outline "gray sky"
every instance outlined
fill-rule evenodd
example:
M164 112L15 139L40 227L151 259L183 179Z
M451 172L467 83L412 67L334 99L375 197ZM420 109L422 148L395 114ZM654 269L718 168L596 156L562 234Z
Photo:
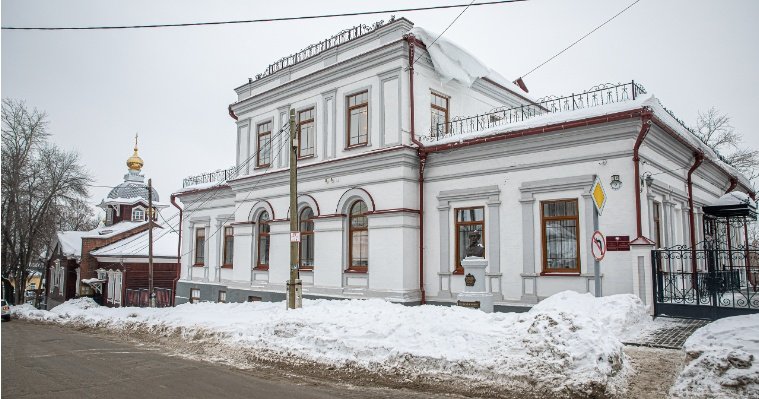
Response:
M77 150L99 186L121 183L136 131L140 133L140 154L146 163L143 172L152 179L164 202L186 176L233 166L236 128L226 109L236 99L233 89L264 70L269 63L351 26L390 18L390 14L302 21L204 27L105 31L2 31L2 97L21 99L48 113L53 140L62 147ZM759 13L759 0L643 0L615 20L525 79L531 94L538 97L578 92L600 83L637 80L683 120L694 124L697 112L715 106L732 117L732 122L750 147L759 148L759 120L756 116L759 99L759 27L754 20ZM526 3L472 7L444 34L508 78L515 80L629 4L633 0L534 0ZM461 3L465 0L305 1L280 0L273 2L231 1L53 1L1 0L2 26L68 26L194 22L320 14ZM460 13L458 9L398 14L427 29L440 32ZM91 189L93 204L105 196L108 188Z

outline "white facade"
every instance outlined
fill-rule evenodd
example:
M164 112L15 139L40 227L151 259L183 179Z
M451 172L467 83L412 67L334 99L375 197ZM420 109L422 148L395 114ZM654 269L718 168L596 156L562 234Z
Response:
M306 206L313 210L314 267L312 271L300 271L305 297L380 297L399 302L421 303L420 257L423 253L424 296L428 303L452 303L464 287L464 275L456 272L456 209L482 207L488 291L494 294L496 306L526 305L565 289L593 293L593 260L589 243L595 227L590 189L597 177L605 186L609 201L597 224L606 235L637 237L635 195L640 194L642 235L652 239L653 206L660 207L661 246L689 243L687 172L693 163L693 150L680 140L670 123L658 114L640 149L640 177L634 174L633 149L645 121L641 116L622 116L620 110L632 115L647 106L639 100L610 110L600 107L589 114L567 112L565 119L587 122L563 125L548 115L541 126L552 126L540 132L540 123L507 132L494 130L490 136L509 136L477 145L477 135L465 136L441 149L433 139L421 140L431 152L419 151L411 137L430 136L432 94L447 98L449 118L487 113L494 108L531 104L528 94L486 78L478 79L469 87L453 79L445 84L421 42L414 43L413 88L409 71L409 41L404 36L413 26L404 18L370 28L359 37L237 87L238 101L229 107L237 125L236 178L215 185L189 186L174 195L183 203L181 276L177 289L177 303L188 302L192 288L204 300L215 301L223 295L226 301L282 300L289 275L289 215L288 132L278 134L292 108L297 112L313 108L314 156L298 160L298 213ZM556 200L577 201L578 271L546 273L541 202ZM645 296L645 269L637 267L634 251L608 252L601 266L603 294L632 293ZM706 162L693 173L695 212L726 192L734 175L717 162ZM351 268L349 213L356 201L364 201L368 210L368 263L367 270ZM348 145L349 96L364 92L368 94L367 118L368 136L365 145ZM258 127L271 122L271 157L267 168L258 158ZM269 217L269 268L258 265L261 236L259 217L265 212ZM635 181L645 174L654 177L652 184L637 191ZM617 191L608 186L612 175L618 175L622 185ZM422 186L419 181L420 155L425 159ZM226 245L233 245L232 263L224 254ZM225 227L233 227L233 238L224 238ZM420 254L420 223L425 240ZM748 184L738 175L740 190ZM413 124L410 98L413 89ZM420 207L420 186L425 198Z

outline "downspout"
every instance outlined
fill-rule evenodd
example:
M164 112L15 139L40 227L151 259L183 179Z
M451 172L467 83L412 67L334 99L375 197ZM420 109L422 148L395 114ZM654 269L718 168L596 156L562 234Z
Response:
M637 238L643 237L642 230L641 201L640 197L641 195L640 167L639 165L640 161L639 150L644 140L650 129L652 122L651 118L652 114L649 109L645 109L641 116L642 124L641 129L637 137L633 150L635 192L636 216Z
M181 275L181 243L182 231L183 211L181 207L176 203L176 195L172 194L170 197L170 203L179 210L179 214L178 235L179 235L177 251L177 271L175 279L173 281L173 290L174 296L172 299L172 306L176 306L175 302L176 294L176 288L178 280Z
M730 176L729 180L730 184L729 188L726 190L725 194L732 192L737 186L738 182L738 179L734 176Z
M687 178L689 210L690 232L690 242L692 254L691 258L692 260L692 274L695 284L697 269L696 248L695 225L694 208L693 197L692 176L693 172L703 163L704 155L701 151L694 152L694 165L688 170Z
M419 191L419 204L418 208L419 212L419 286L421 297L420 304L426 304L426 298L424 282L424 170L427 158L427 154L422 143L415 137L415 118L414 95L414 67L415 43L416 37L412 34L408 34L403 37L408 42L409 51L408 56L410 116L410 132L411 140L417 147L417 153L419 160L419 175L418 179Z
M230 117L234 119L236 122L238 119L238 118L232 109L232 105L230 104L228 107L228 112Z

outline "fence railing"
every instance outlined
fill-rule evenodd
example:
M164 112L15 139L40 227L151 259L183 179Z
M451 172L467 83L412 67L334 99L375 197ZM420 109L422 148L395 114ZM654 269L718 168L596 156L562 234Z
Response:
M188 177L183 180L183 187L187 187L204 183L219 182L227 180L236 177L237 170L238 169L234 166L227 169L206 173Z
M538 99L535 103L513 107L502 107L496 108L485 114L466 117L457 117L450 121L432 126L429 136L422 136L421 140L432 142L466 133L480 131L495 127L524 121L537 116L548 114L575 110L632 100L636 99L641 94L647 94L642 85L632 82L614 84L608 83L595 86L584 92L562 97L550 96Z
M150 307L150 293L149 289L143 289L126 289L126 300L124 306L135 307ZM156 307L160 308L165 307L170 307L172 303L172 290L167 288L154 288L156 295Z

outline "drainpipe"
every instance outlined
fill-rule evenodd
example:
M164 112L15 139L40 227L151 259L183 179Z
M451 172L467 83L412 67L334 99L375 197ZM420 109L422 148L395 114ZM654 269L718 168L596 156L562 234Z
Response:
M737 186L738 182L737 178L734 176L730 176L729 180L730 184L729 188L726 190L725 194L732 192Z
M691 258L692 260L692 271L695 285L697 269L695 227L694 209L693 198L692 175L695 170L703 163L704 155L701 151L694 152L694 164L689 170L687 176L688 195L689 207L690 235L690 242L692 254Z
M178 235L179 235L177 251L177 260L178 264L176 276L173 282L173 286L174 298L172 298L172 306L175 306L176 290L177 282L181 275L181 241L182 231L183 211L181 207L176 203L176 195L172 194L170 197L170 203L179 210L179 214Z
M645 109L641 116L642 124L641 129L637 137L633 150L635 194L637 233L637 238L643 237L642 236L641 198L640 200L641 192L640 169L639 165L640 161L639 150L644 140L650 129L652 122L651 118L652 116L650 109Z
M232 109L232 105L230 104L228 107L228 111L231 118L233 118L236 122L238 119L238 118Z
M409 51L408 55L410 116L410 130L411 140L417 147L417 154L419 158L419 175L418 179L419 187L419 204L418 208L419 212L419 280L421 299L421 304L426 304L426 297L424 283L424 171L427 158L427 154L422 143L415 137L415 118L414 95L414 68L415 46L415 36L412 34L408 34L403 37L408 42Z

